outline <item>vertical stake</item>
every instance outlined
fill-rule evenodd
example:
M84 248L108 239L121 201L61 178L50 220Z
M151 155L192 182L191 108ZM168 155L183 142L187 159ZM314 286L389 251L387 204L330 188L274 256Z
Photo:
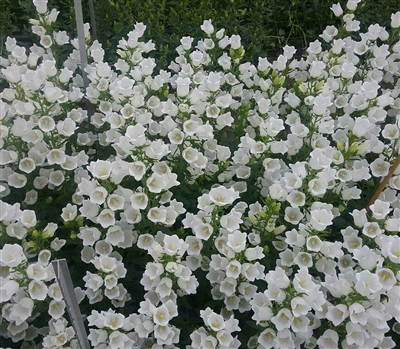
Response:
M376 199L378 199L378 198L382 192L393 175L397 168L400 164L400 153L392 165L388 173L379 186L373 195L366 208L368 212L369 209L370 211L370 206L375 203Z
M90 17L91 21L92 35L93 40L97 40L97 31L96 27L95 14L93 0L89 0L89 9Z
M84 32L84 26L82 8L81 0L74 0L75 12L77 28L79 48L81 61L81 67L84 83L84 87L85 89L89 86L89 81L85 70L88 64L86 46Z
M80 52L81 64L82 75L83 79L85 92L89 85L89 81L86 70L88 63L86 45L84 31L84 25L83 18L82 5L81 0L74 0L74 3L76 20L78 36L79 52ZM92 127L91 120L92 108L90 102L85 99L86 108L88 113L88 125L90 131Z
M90 346L86 330L84 326L83 320L76 297L67 263L65 259L51 261L54 270L57 281L60 287L61 292L65 301L68 313L78 341L81 349L90 349Z

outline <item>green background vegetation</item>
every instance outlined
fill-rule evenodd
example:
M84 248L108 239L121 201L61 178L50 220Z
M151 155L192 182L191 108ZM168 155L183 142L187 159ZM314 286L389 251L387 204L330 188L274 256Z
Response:
M337 0L94 0L95 13L98 37L106 52L106 59L113 59L118 41L130 31L136 22L144 22L147 26L146 38L154 41L157 48L155 56L164 69L176 55L174 51L182 36L200 37L200 26L204 19L211 19L216 29L225 28L228 35L239 34L246 51L245 60L256 62L258 57L273 57L280 53L282 47L286 44L294 45L301 50L309 42L314 41L327 25L338 24L338 20L333 15L329 8ZM4 47L4 42L7 36L14 36L28 43L33 40L28 20L34 16L34 7L30 0L0 0L0 54ZM400 9L400 0L364 0L356 14L364 29L372 23L378 23L386 26L390 24L390 14ZM60 11L58 24L61 29L73 34L76 30L73 0L49 0L49 8L55 7ZM82 0L85 21L90 22L88 0ZM340 0L344 9L346 1Z

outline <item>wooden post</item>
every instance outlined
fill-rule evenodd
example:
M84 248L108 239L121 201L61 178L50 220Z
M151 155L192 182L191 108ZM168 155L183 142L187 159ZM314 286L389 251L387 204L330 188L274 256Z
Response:
M400 153L399 155L391 167L387 175L381 183L375 192L368 204L366 208L368 210L370 210L370 207L376 200L380 195L386 186L392 176L397 168L400 164Z

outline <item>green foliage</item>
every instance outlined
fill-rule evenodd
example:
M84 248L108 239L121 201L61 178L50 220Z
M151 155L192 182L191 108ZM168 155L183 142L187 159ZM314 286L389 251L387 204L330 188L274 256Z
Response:
M337 24L337 20L328 8L337 1L329 0L205 0L95 0L94 4L98 39L103 45L108 60L116 58L112 48L116 47L119 40L131 30L136 22L144 22L147 26L146 36L154 41L158 49L154 54L162 67L166 68L175 55L173 49L179 45L179 41L182 36L200 37L200 26L205 19L212 19L214 26L218 29L225 28L228 34L239 34L246 49L244 60L255 62L256 57L265 56L273 57L280 53L280 48L286 44L293 45L301 49L309 42L315 40L327 25ZM2 0L2 10L0 14L0 52L7 35L23 34L30 37L28 22L35 10L30 0ZM399 10L399 0L379 0L379 6L376 0L365 0L357 11L357 16L366 28L372 23L390 24L390 14ZM60 12L58 23L60 27L72 34L76 33L74 6L73 0L49 0L49 7L56 7ZM90 22L88 1L82 1L85 21ZM339 0L344 9L346 0Z

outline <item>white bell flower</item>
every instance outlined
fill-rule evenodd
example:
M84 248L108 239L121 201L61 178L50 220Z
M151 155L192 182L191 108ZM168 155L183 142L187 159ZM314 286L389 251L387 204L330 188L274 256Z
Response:
M96 219L97 223L101 225L103 228L107 228L115 224L115 216L114 211L113 211L109 209L105 209L100 212Z
M6 279L2 279L2 283L0 286L0 302L4 303L9 301L15 294L19 289L20 287L18 283L14 280Z
M297 273L296 274L293 281L293 285L297 292L305 293L309 293L317 288L317 285L314 283L307 267L301 267Z
M274 270L269 271L265 277L266 282L270 285L276 285L279 289L284 289L290 286L290 281L288 277L283 269L277 266Z
M25 297L21 298L19 302L13 305L11 309L11 313L10 313L9 318L12 322L13 320L17 326L20 325L28 319L32 314L34 303L32 299Z
M26 185L27 181L27 179L25 175L14 172L14 173L7 178L8 184L10 186L16 188L22 188Z
M336 349L338 348L339 336L337 332L335 330L327 329L323 334L323 335L319 337L317 341L317 345L321 348L332 349Z
M185 242L176 235L171 236L167 235L165 235L163 243L163 247L166 254L171 255L177 255L180 257L184 254L188 246Z
M331 305L328 305L326 316L327 319L332 322L334 326L339 326L349 315L348 307L343 304L339 304L335 306Z
M370 297L374 296L376 294L381 291L382 287L382 285L379 281L379 276L375 274L374 274L367 270L363 270L362 272L356 274L355 290L363 296Z
M237 230L229 234L228 237L227 246L232 249L235 253L238 253L244 251L246 246L246 242L247 234L241 232Z
M108 178L110 176L112 168L112 163L108 161L98 160L94 162L91 162L89 166L88 165L88 170L91 172L94 177L100 179L104 180Z
M261 332L258 338L258 343L264 347L262 348L269 349L274 348L275 346L276 333L275 332L273 329L268 328Z
M274 324L278 332L279 332L290 327L293 321L293 316L290 310L286 308L282 308L274 317L272 317L270 321Z
M221 282L220 291L229 297L230 296L234 295L236 288L237 284L237 280L233 278L227 277Z
M47 278L47 274L42 264L38 263L33 263L35 264L30 264L27 268L27 274L29 278L33 279L38 281L43 280Z
M86 246L93 246L94 243L100 239L101 235L101 233L97 228L93 227L89 228L90 227L83 227L81 228L80 229L80 233L78 233L78 237L83 240L83 245Z
M48 314L52 317L52 319L58 320L59 319L64 315L65 311L65 305L66 307L64 300L57 300L53 299L49 304Z
M0 251L0 263L1 265L6 266L12 268L16 267L26 260L23 250L21 246L16 244L11 245L6 243Z
M108 228L105 241L114 246L115 246L124 241L125 237L121 227L117 225L115 225Z
M167 307L164 304L154 310L153 316L153 320L156 325L166 326L168 324L172 317L170 315Z
M164 277L157 283L157 288L156 286L155 290L159 297L163 298L168 296L171 294L172 290L172 281L170 278Z

